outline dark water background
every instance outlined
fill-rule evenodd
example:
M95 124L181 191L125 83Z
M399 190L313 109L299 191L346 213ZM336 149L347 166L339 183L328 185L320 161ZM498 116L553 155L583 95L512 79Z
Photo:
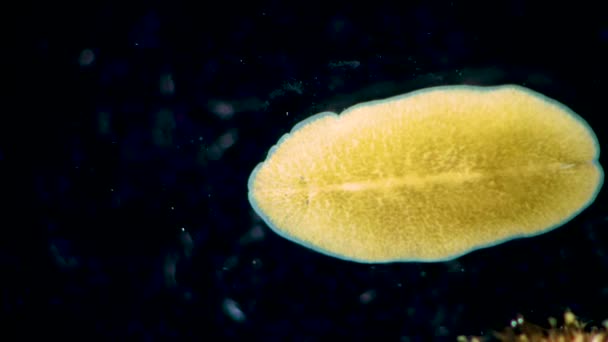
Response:
M1 227L0 252L0 340L17 340L36 335L67 340L214 340L313 341L330 339L401 341L453 340L458 335L482 335L503 327L517 314L541 323L569 308L592 324L608 318L608 213L605 190L585 212L554 232L475 252L447 263L366 265L331 259L273 235L253 213L248 203L246 183L250 172L282 134L307 116L323 110L338 111L358 102L390 96L429 86L449 84L517 84L527 86L570 106L593 126L604 152L607 145L608 16L599 3L587 7L583 2L553 3L488 1L483 4L455 0L398 3L368 2L339 4L303 2L295 5L280 1L249 2L85 2L67 7L51 2L4 13L15 25L5 31L4 96L0 142Z

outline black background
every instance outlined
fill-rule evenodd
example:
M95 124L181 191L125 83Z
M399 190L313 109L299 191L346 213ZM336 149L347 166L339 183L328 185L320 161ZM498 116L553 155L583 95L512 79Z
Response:
M456 335L485 335L503 327L518 313L543 324L548 316L560 316L567 307L592 324L608 318L608 219L605 193L600 193L594 204L565 226L546 234L480 250L450 262L368 265L346 262L321 255L276 236L253 213L247 200L247 179L254 166L265 158L268 148L301 119L324 110L339 111L355 103L394 95L429 86L449 84L521 84L559 100L581 115L596 132L602 149L608 136L605 121L608 68L608 19L600 5L586 6L584 2L553 3L488 1L483 3L456 1L329 3L266 1L244 4L236 2L85 2L68 6L54 2L31 4L4 13L11 25L6 31L0 157L2 195L0 257L1 340L41 335L50 338L97 340L280 340L313 341L339 337L354 340L454 340Z

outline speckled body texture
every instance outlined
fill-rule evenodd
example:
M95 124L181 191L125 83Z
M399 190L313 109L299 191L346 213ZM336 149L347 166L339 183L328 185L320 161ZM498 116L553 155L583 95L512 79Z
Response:
M521 237L537 235L559 226L576 215L593 201L602 184L603 172L597 161L599 150L594 133L581 118L563 105L530 90L515 86L486 87L448 86L427 89L383 100L360 104L345 110L342 114L320 113L300 123L271 149L266 161L256 167L249 181L249 199L256 211L274 231L289 239L326 254L359 262L436 261L452 259L471 251Z

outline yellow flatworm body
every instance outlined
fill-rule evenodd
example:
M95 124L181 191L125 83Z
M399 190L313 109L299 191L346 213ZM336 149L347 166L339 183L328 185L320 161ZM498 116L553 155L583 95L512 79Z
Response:
M270 150L266 160L254 169L248 183L250 204L270 228L283 237L325 254L356 262L439 261L450 260L480 248L488 247L516 238L538 235L564 224L593 202L603 182L603 171L598 162L599 147L594 133L584 120L562 104L523 87L508 85L499 87L447 86L430 88L382 100L356 105L339 114L327 112L317 114L299 123Z

